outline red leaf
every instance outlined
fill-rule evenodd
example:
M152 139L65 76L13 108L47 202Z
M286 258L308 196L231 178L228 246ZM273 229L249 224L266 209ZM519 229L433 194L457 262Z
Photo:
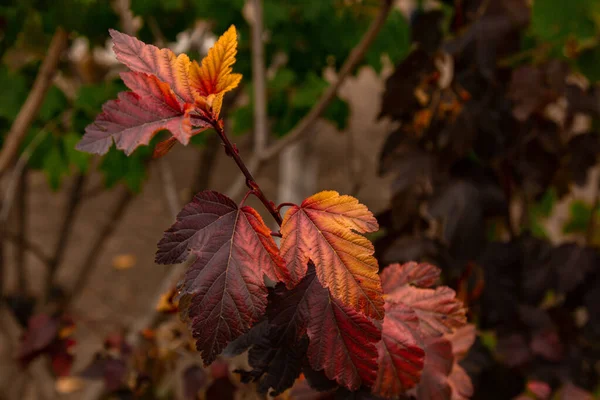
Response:
M112 29L108 30L114 42L113 49L118 61L124 64L133 71L156 76L161 81L171 88L181 103L185 103L194 104L195 100L190 84L189 72L191 64L189 57L185 54L181 54L177 56L169 49L160 49L152 45L146 44L134 37L122 33Z
M410 308L400 303L396 304L386 303L382 334L382 340L377 344L379 354L378 363L379 367L376 381L373 386L373 393L386 398L398 396L408 389L413 387L419 382L424 363L425 352L421 346L418 316Z
M448 287L440 287L433 289L410 286L411 283L419 283L429 286L439 278L439 269L428 264L418 264L410 262L405 264L392 264L385 268L381 275L382 283L387 297L386 301L394 303L400 302L407 305L415 311L420 321L420 328L425 336L437 336L447 333L452 333L453 329L463 327L466 323L466 311L460 301L456 299L456 293Z
M544 400L548 399L552 393L552 389L548 383L541 381L533 381L529 381L526 386L529 392L530 391L537 399Z
M448 376L451 372L454 364L454 360L451 343L445 337L430 337L425 340L425 362L420 383L416 389L418 399L439 400L450 400L452 395L452 389L448 381Z
M103 112L97 117L95 122L86 127L86 133L82 139L77 145L78 150L99 154L106 154L114 140L117 147L129 155L140 145L148 145L154 134L163 129L169 130L177 140L184 144L188 143L192 133L192 121L188 112L190 106L179 103L170 87L153 76L140 73L127 72L120 75L132 92L121 92L116 100L108 101L103 107ZM206 126L205 122L194 119L194 125Z
M326 376L351 390L357 390L363 383L370 385L375 381L377 368L377 349L375 345L381 338L381 332L368 318L333 297L327 288L322 287L318 280L314 280L315 284L311 285L310 290L307 294L308 300L309 320L307 332L309 337L308 357L313 370L324 370ZM306 275L313 273L310 269Z
M452 391L451 400L469 400L473 396L474 390L473 385L471 379L464 369L455 361L452 370L448 378L448 382Z
M465 310L460 301L456 299L455 291L447 287L439 287L435 289L425 289L406 286L401 289L396 290L393 295L389 297L391 302L400 302L407 305L413 309L419 318L421 331L427 336L439 336L445 333L451 333L453 329L461 327L466 324L466 319Z
M286 279L286 271L270 233L259 214L251 208L246 206L240 209L232 200L221 194L210 191L203 191L195 196L192 202L186 205L177 217L177 222L167 231L159 242L156 263L176 263L184 261L190 251L196 256L195 262L187 271L180 288L181 297L180 306L183 316L190 325L205 364L210 364L229 342L247 332L264 314L267 303L267 291L264 281L264 274L273 280Z
M340 196L336 191L324 191L305 199L300 206L293 206L286 212L281 229L282 236L281 253L290 272L291 278L287 283L291 288L305 276L309 260L314 263L319 282L330 291L334 298L338 299L344 304L377 320L383 319L383 301L377 261L373 256L374 249L372 243L359 233L372 232L378 229L377 221L369 210L356 199L350 196Z
M38 314L31 317L28 322L27 331L22 335L19 351L19 359L23 365L27 365L34 359L48 349L57 338L61 321L46 314Z
M430 287L435 285L439 281L440 273L440 269L430 264L424 263L409 262L404 264L392 264L383 269L381 273L381 277L384 293L392 295L395 289L406 285L413 285L419 287Z

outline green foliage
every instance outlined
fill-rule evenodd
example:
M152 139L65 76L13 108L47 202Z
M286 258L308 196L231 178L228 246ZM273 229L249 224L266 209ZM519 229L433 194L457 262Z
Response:
M380 73L383 66L381 60L382 54L387 54L391 62L395 65L403 59L409 52L411 44L410 31L410 27L406 19L398 10L394 10L390 14L381 31L367 52L366 56L366 61L368 65L374 68L376 72Z
M141 191L142 185L147 175L146 170L146 163L150 158L152 152L149 147L142 147L138 149L129 157L114 147L113 146L104 157L100 165L100 169L104 176L104 182L106 187L110 188L116 185L117 183L122 182L132 191L137 193Z
M0 66L0 86L3 90L0 90L0 118L4 118L11 122L17 115L27 95L27 81L22 75L9 71L5 66Z
M543 224L543 221L549 217L557 200L557 195L554 189L551 188L547 190L539 201L531 206L529 212L529 220L531 233L534 237L545 238L549 237Z
M569 219L563 227L563 232L567 234L574 233L586 233L590 222L591 218L597 218L600 216L599 209L594 213L591 206L580 200L576 200L571 203Z
M533 2L532 13L531 28L534 34L540 39L552 43L564 43L567 39L572 38L581 41L594 37L597 33L597 27L593 19L593 12L595 7L598 3L597 0L573 0L569 1L559 0L536 0Z
M566 58L572 61L579 71L594 83L600 80L600 74L597 67L600 60L600 47L598 41L600 33L600 0L575 0L567 2L560 0L537 0L533 2L531 23L529 35L524 43L528 49L541 48L547 48L550 56L558 58Z

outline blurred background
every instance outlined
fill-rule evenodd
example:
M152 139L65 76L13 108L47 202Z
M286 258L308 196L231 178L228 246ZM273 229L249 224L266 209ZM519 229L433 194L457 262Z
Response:
M223 111L227 131L267 196L277 202L298 202L326 188L355 196L375 213L382 229L372 236L380 265L410 261L430 262L443 269L444 283L452 287L469 308L469 320L479 328L476 340L461 362L474 384L474 399L550 398L583 399L600 397L600 258L599 156L600 78L600 1L596 0L177 0L3 0L0 11L0 399L94 399L103 398L193 399L259 398L252 384L242 384L233 370L244 365L244 359L224 359L205 370L191 348L188 334L173 312L168 293L182 273L182 266L154 265L155 245L181 208L198 191L211 188L239 200L245 192L241 175L212 131L196 136L188 147L177 145L164 158L152 159L153 144L166 137L161 134L128 157L114 148L100 158L73 149L104 103L126 89L118 74L125 69L115 58L107 29L113 28L199 61L231 23L238 29L239 50L234 70L244 75L240 88L226 96ZM281 398L318 398L306 386ZM270 222L259 202L248 200Z

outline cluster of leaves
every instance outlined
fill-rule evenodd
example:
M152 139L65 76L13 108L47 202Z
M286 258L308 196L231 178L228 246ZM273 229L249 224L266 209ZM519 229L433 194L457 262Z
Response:
M178 288L178 303L182 319L187 322L205 365L209 365L231 344L233 354L249 349L250 371L241 371L243 381L260 381L260 390L276 395L291 387L305 366L324 380L350 391L366 390L384 398L397 397L416 386L423 374L424 383L413 390L421 399L439 395L468 397L472 391L468 377L454 361L465 350L453 349L453 340L443 336L466 324L465 310L452 289L445 287L432 288L440 274L435 267L413 263L389 266L380 278L372 244L363 234L377 231L379 226L372 213L354 198L331 191L320 192L304 200L301 205L283 204L275 209L272 203L265 204L273 215L283 207L289 207L281 223L279 249L259 212L248 206L239 206L223 194L204 190L184 207L158 244L157 264L183 263L191 254L195 259ZM133 70L120 75L132 92L121 92L116 100L109 101L77 146L79 150L103 154L114 144L129 155L140 145L147 145L158 130L167 129L174 136L157 145L155 153L164 154L176 140L186 145L192 135L211 127L217 131L230 155L241 165L237 151L228 140L219 116L224 93L237 87L242 76L231 72L237 49L236 28L230 27L199 64L167 49L160 49L118 32L111 31L118 59ZM246 174L251 194L264 198L257 184ZM266 279L279 284L269 291Z
M563 230L589 235L588 242L552 244L543 222L553 211L555 202L567 194L572 186L586 184L589 169L598 163L600 140L597 129L597 63L591 68L591 59L599 50L597 39L599 32L597 2L534 1L532 7L525 1L490 2L471 0L431 11L417 11L411 33L415 48L397 67L387 82L380 114L402 123L398 129L390 133L380 155L380 174L393 174L391 207L376 217L385 232L375 240L376 255L381 263L429 260L442 268L445 276L457 289L482 333L462 363L474 382L474 398L512 398L526 391L526 381L546 383L548 394L527 393L534 398L549 398L553 390L562 393L577 385L580 396L560 394L561 398L590 398L600 382L597 368L590 368L599 357L600 336L597 301L600 290L599 255L593 239L595 206L573 204L571 219ZM521 208L522 219L515 224L514 208ZM452 17L449 25L445 24L448 11Z
M43 354L48 355L51 361L52 370L56 376L60 377L69 375L74 358L71 352L75 342L72 336L74 329L74 324L71 318L64 316L52 316L44 313L36 314L29 318L27 325L27 329L22 336L19 350L18 359L23 367L28 365L39 356Z

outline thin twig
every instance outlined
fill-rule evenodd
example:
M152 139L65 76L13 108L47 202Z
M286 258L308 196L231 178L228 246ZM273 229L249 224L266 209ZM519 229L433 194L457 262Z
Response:
M275 204L267 199L252 174L248 169L241 158L237 149L230 141L224 131L223 127L217 121L209 121L221 139L226 149L227 154L232 157L245 177L248 188L252 190L254 195L260 200L279 225L283 222L281 216L277 210Z
M5 173L16 157L20 146L29 128L37 115L57 69L60 57L62 53L67 47L67 34L60 26L55 32L53 37L47 54L41 66L31 90L24 104L20 110L7 135L0 153L0 177Z
M46 136L48 132L47 129L48 123L46 127L42 128L24 150L18 159L9 181L7 189L5 193L0 212L0 227L5 226L7 221L13 204L16 191L18 184L19 178L26 166L30 158L37 147Z
M48 298L55 277L62 260L67 247L72 230L72 226L75 221L75 216L83 198L82 194L87 178L85 174L78 174L69 195L69 198L64 211L64 218L61 226L56 244L49 264L48 265L48 274L46 282L46 295Z
M12 232L4 232L4 239L13 242L17 244L22 244L24 248L32 254L41 262L45 265L50 265L51 257L47 255L44 251L41 246L28 240L24 238L19 234Z
M113 209L104 225L101 229L98 235L92 244L81 266L78 270L78 275L75 279L69 295L68 294L66 305L75 300L86 286L90 277L95 269L98 259L102 252L107 241L111 236L134 197L133 193L124 187Z
M340 70L334 83L330 85L310 111L294 128L281 139L266 148L264 152L254 155L250 160L248 164L249 168L257 174L264 163L278 154L281 150L299 139L308 131L336 97L337 92L345 80L350 75L361 60L383 26L391 10L393 1L391 0L382 0L382 4L378 14L371 24L358 44L353 49ZM230 197L238 197L243 187L243 179L238 179L227 192Z
M121 28L123 32L131 36L135 35L136 30L133 15L130 8L130 0L114 0L113 4L113 8L118 16L120 17Z
M163 191L168 207L170 213L172 218L175 219L180 210L180 203L177 192L175 184L174 176L172 170L168 164L165 159L158 159L157 162L161 180L162 181Z

